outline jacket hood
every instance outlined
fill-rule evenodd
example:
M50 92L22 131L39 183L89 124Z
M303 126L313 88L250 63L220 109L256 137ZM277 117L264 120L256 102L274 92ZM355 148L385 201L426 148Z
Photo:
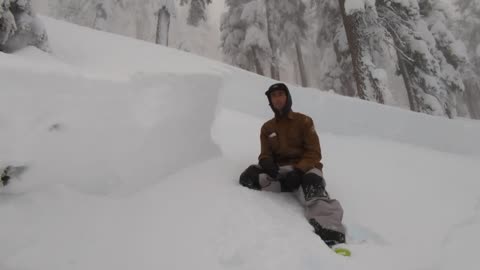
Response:
M270 107L275 114L275 117L286 116L291 110L292 104L292 100L290 92L287 86L283 83L276 83L269 87L269 88L265 93L268 99ZM278 90L282 90L286 93L287 99L286 105L285 106L281 112L275 109L272 104L270 95L273 91L277 91Z

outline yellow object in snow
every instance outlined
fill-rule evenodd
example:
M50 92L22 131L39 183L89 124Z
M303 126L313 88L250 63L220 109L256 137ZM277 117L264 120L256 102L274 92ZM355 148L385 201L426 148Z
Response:
M350 257L351 255L351 254L350 250L349 250L345 248L336 248L334 249L335 253L336 253L343 256Z

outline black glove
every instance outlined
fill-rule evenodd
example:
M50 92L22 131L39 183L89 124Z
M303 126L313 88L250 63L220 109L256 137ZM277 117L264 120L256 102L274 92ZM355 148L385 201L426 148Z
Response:
M282 186L282 190L289 192L293 191L299 188L301 184L303 175L304 175L303 171L302 171L298 169L294 169L286 174L284 178L281 181Z
M279 171L279 168L277 164L270 158L266 158L259 161L259 164L267 175L268 175L275 180L278 175Z
M261 188L259 182L259 174L262 173L262 170L256 166L253 165L249 167L240 175L239 182L241 185L247 187L251 189L260 190Z
M9 183L10 177L8 174L8 167L2 172L1 177L1 181L3 186L5 186Z

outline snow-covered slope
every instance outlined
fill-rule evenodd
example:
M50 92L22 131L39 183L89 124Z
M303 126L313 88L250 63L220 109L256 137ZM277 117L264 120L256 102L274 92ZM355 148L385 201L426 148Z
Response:
M256 160L259 146L258 133L260 125L272 115L263 93L272 81L207 59L173 50L44 18L54 53L50 55L30 48L13 55L0 54L0 165L26 163L30 168L22 177L0 191L0 269L357 269L476 269L480 261L474 256L480 239L480 185L477 168L480 164L480 124L474 121L450 120L422 115L324 93L313 89L292 88L295 109L313 116L321 138L328 190L343 203L353 257L346 259L332 253L313 232L303 217L303 211L292 194L274 194L251 191L239 186L236 182L241 171Z

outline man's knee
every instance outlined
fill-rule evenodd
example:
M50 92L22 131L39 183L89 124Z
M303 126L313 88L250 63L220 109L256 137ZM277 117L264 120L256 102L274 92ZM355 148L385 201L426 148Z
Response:
M301 184L304 194L306 202L314 198L321 197L328 197L328 195L325 189L326 184L324 179L320 174L313 172L307 172L302 178L302 184Z
M259 175L264 172L263 171L260 167L255 165L251 165L240 175L239 182L241 185L252 189L259 190L261 189L259 181Z
M323 187L324 188L326 187L326 183L323 177L323 175L321 171L319 170L311 170L309 171L303 175L302 180L302 185L318 185Z

